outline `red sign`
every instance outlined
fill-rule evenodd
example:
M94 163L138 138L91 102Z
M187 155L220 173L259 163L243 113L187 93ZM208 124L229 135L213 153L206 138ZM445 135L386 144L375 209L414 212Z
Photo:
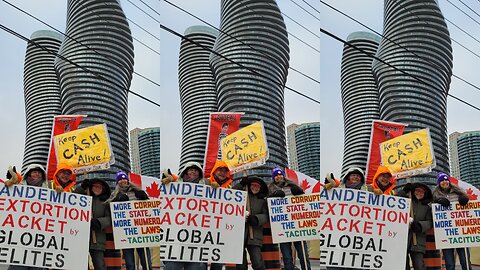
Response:
M54 136L78 129L79 125L81 121L85 116L81 115L59 115L54 117L54 124L53 122L51 141L48 159L47 166L46 171L47 169L47 179L53 179L53 176L57 168L57 161L55 153L54 142Z
M391 122L376 120L372 121L372 127L370 139L370 144L368 157L367 162L366 179L366 183L370 185L373 181L373 178L381 162L380 149L380 143L381 143L399 136L402 135L406 124Z
M210 113L208 133L207 134L207 141L205 154L204 161L204 176L208 178L213 167L217 159L222 160L222 155L220 145L220 141L228 135L238 130L240 125L240 119L243 113L217 112L219 113Z

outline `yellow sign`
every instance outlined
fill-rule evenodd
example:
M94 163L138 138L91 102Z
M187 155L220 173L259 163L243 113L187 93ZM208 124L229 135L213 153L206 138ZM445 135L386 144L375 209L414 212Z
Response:
M430 136L429 129L424 129L406 134L387 141L380 144L381 157L383 165L389 168L396 178L402 178L430 172L436 165L433 149Z
M221 140L222 160L226 162L230 169L231 173L235 173L259 166L264 165L269 156L269 153L263 123L263 121L258 121L233 133Z
M110 168L108 167L115 162L112 152L106 124L97 125L65 133L55 136L55 145L57 160L58 164L67 164L74 168L74 173L79 173Z

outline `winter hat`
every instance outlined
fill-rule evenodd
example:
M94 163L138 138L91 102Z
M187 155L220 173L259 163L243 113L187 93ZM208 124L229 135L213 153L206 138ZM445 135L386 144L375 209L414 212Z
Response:
M126 179L127 181L129 180L128 176L125 172L121 171L118 171L116 174L116 185L118 185L118 182L123 179Z
M272 171L272 177L273 181L274 179L277 175L283 175L285 178L285 172L281 169L277 167L275 167Z
M450 182L450 178L446 173L442 172L441 172L437 174L437 184L438 186L441 182L446 180L446 181Z

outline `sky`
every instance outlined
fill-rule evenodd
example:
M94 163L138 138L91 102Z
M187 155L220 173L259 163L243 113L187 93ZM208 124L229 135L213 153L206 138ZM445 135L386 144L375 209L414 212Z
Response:
M130 94L129 99L129 129L161 126L161 167L177 171L180 157L181 145L181 117L178 86L178 55L180 44L180 39L160 29L159 22L181 34L188 26L205 24L171 6L158 0L120 0L127 17L142 27L130 23L133 37L140 41L134 41L135 59L134 71L160 84L160 87L134 75L130 89L160 104L159 107ZM3 128L0 134L0 171L11 165L21 167L25 140L25 112L23 90L23 68L26 45L24 41L0 29L0 90L3 112L0 116L0 123ZM11 3L64 32L66 19L66 0L39 0L33 1L7 0ZM320 105L287 90L285 90L285 125L320 121ZM289 35L290 51L290 66L318 80L320 79L320 57L318 53ZM50 29L1 1L0 6L0 23L27 37L37 30ZM177 0L172 2L214 25L219 26L220 16L220 0ZM319 21L289 0L279 0L278 5L283 12L301 25L319 36ZM290 70L286 85L317 100L320 99L320 85ZM313 47L319 48L320 40L288 18L284 18L288 31ZM294 1L318 18L319 14L303 2ZM317 1L309 0L310 4L319 11L320 5ZM158 53L139 43L143 42ZM147 30L150 34L141 29Z
M337 178L340 177L343 153L343 119L340 89L340 68L343 44L322 33L320 37L321 43L321 89L320 93L321 103L321 176L329 172L333 172ZM340 0L321 0L351 16L370 27L381 33L383 25L383 0L358 0L352 1ZM455 131L462 132L474 130L480 130L479 111L448 97L447 102L447 118L448 134ZM480 59L453 41L453 73L474 85L480 86L480 78L477 73L480 68ZM321 21L321 27L345 40L349 33L357 31L370 31L362 26L320 3ZM446 18L477 39L480 37L480 24L467 17L446 0L438 0L442 13ZM455 78L452 78L449 93L480 108L480 91L468 85ZM480 42L473 39L450 23L446 22L450 33L450 37L479 55L480 55ZM471 11L458 0L449 1L464 11L480 23L480 17ZM480 10L480 1L462 1L475 11Z

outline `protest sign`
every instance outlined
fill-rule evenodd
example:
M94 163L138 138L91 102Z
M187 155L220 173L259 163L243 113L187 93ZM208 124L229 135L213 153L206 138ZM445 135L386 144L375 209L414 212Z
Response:
M298 196L290 196L282 198L268 198L269 214L272 233L273 243L291 242L305 240L319 239L320 227L319 221L320 213L320 197L319 192L315 194L313 194Z
M227 136L221 141L222 159L228 166L232 174L245 170L263 165L264 165L269 157L269 153L262 119Z
M98 170L108 169L114 162L114 158L109 138L106 124L100 124L62 134L55 136L55 145L58 164L65 164L71 166L76 174Z
M72 193L64 192L59 193L54 190L24 185L15 185L9 188L0 183L0 264L30 266L42 268L67 269L86 269L88 265L88 255L90 231L91 209L91 197Z
M55 116L53 122L51 140L46 169L47 179L53 179L54 174L57 169L57 163L54 141L55 136L63 133L72 131L77 129L80 124L81 120L87 116L83 115L59 115Z
M450 206L444 207L439 204L432 204L433 220L436 248L439 249L453 248L474 247L480 246L480 201L469 201L466 206L462 206L457 202L452 202Z
M372 184L374 176L381 162L380 149L380 143L384 142L393 138L400 136L403 132L406 124L378 120L373 120L372 123L368 155L367 160L367 167L365 176L367 184Z
M225 112L216 112L214 113L210 113L205 152L204 161L204 174L206 177L210 176L211 170L212 170L217 159L222 159L222 155L220 141L228 135L238 130L240 125L240 118L245 113Z
M160 241L160 200L149 200L145 201L141 201L113 202L110 205L115 248L117 249L151 247L155 247L159 245Z
M436 165L433 147L431 141L429 129L424 129L415 131L387 141L380 144L380 148L382 161L382 165L388 167L396 179L403 178L430 172Z
M376 195L369 191L337 188L329 190L321 189L320 196L320 265L351 268L372 269L404 270L407 247L410 200L406 198L383 195Z
M160 259L168 261L181 261L241 264L243 259L243 247L245 228L245 207L247 195L245 191L220 188L214 189L210 186L183 182L177 182L160 186L160 209L161 213L160 246Z

